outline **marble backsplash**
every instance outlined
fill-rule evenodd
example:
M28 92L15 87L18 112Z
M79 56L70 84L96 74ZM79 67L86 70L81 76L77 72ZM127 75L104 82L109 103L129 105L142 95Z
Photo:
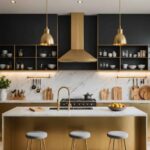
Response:
M83 97L84 94L88 92L93 94L93 98L97 99L95 100L100 100L99 95L99 91L104 88L109 88L110 92L114 86L120 86L122 87L123 99L128 100L129 98L129 94L130 88L132 85L132 79L128 78L119 79L115 78L119 75L122 76L129 76L129 73L125 73L121 74L116 72L106 72L86 71L60 71L56 72L47 73L41 72L8 72L0 73L0 75L4 75L12 81L11 85L8 91L10 91L14 89L24 89L26 94L26 99L28 100L37 101L42 99L42 91L41 93L37 93L33 90L31 89L32 83L32 79L27 79L27 76L46 76L51 75L51 79L42 79L42 90L50 86L53 90L54 96L54 101L56 101L58 89L62 86L66 86L70 88L71 96L72 97L74 98ZM67 91L63 90L60 97L63 98L67 97ZM131 76L135 75L135 73L130 73L130 77ZM140 76L145 76L145 73L141 73ZM147 78L147 84L149 84L149 80Z

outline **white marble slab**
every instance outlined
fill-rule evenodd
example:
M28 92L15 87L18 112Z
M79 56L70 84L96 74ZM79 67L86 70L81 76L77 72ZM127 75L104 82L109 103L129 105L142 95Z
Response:
M111 72L107 72L87 71L60 71L56 72L48 72L50 73L44 72L4 72L0 73L0 76L3 75L7 76L12 82L11 86L8 90L9 92L14 89L24 89L26 94L26 100L37 101L41 102L43 95L42 97L42 92L44 88L50 87L53 89L54 97L53 101L56 101L57 97L57 93L58 89L62 86L68 86L71 92L71 97L74 98L82 97L83 99L83 95L87 92L92 93L94 98L98 101L100 100L99 95L100 90L104 88L108 88L111 94L111 89L115 86L121 86L123 90L122 89L123 96L123 100L129 100L130 98L130 89L132 85L132 79L119 79L115 78L119 75L124 76L135 76L136 74L139 76L143 76L143 73L137 73L133 72L129 73L123 72L124 73ZM35 90L31 90L32 81L31 79L27 79L27 76L49 76L49 73L52 77L49 79L42 79L42 88L41 93L36 93ZM60 97L61 98L65 98L67 97L67 93L66 91L62 91ZM146 80L146 84L150 84L150 80ZM111 96L108 98L111 99Z
M49 107L43 107L44 109L44 111L40 112L33 112L29 110L29 107L16 107L2 114L3 117L131 117L129 116L138 117L146 117L147 115L146 113L134 107L127 107L125 110L116 112L114 111L109 110L109 108L107 107L94 107L93 110L69 110L71 111L65 110L58 110L60 111L54 110L50 110Z

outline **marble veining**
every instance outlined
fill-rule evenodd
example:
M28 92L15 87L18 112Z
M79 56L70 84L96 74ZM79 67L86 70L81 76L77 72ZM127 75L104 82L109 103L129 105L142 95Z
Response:
M59 72L54 72L52 77L49 79L42 79L42 90L50 86L53 90L54 96L54 101L56 101L57 97L57 93L58 89L62 86L66 86L70 88L71 93L71 97L75 98L82 97L83 99L83 95L88 92L93 94L93 98L97 99L95 100L100 100L99 97L99 91L104 88L109 88L110 92L114 86L120 86L124 89L122 90L123 94L123 99L128 100L129 98L129 89L132 85L132 79L118 79L116 78L117 74L116 73L112 73L108 76L107 73L102 73L95 71L57 71ZM0 75L4 75L11 79L12 83L8 91L10 91L14 89L24 89L26 93L26 99L34 101L35 100L41 100L42 98L42 92L38 94L33 90L31 90L32 82L32 80L27 78L28 75L39 75L39 73L38 73L18 72L11 73L7 72L8 73L0 73ZM61 94L61 98L63 98L67 97L67 92L62 90ZM45 75L49 73L41 73Z

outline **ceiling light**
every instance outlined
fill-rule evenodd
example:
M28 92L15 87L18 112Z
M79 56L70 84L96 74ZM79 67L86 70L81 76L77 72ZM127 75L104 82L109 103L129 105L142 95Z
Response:
M123 34L123 30L121 26L121 18L122 20L121 15L121 0L119 0L119 26L116 36L115 36L113 45L120 46L126 45L127 43L127 41L125 35Z
M83 0L77 0L78 5L79 4L82 4L83 2Z
M16 1L15 0L11 0L12 5L13 4L16 4Z

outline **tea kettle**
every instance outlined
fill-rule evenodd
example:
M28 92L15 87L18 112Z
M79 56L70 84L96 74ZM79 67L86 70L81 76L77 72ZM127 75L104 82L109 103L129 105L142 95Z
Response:
M84 99L87 100L92 99L92 95L94 94L85 93L87 94L84 94Z

